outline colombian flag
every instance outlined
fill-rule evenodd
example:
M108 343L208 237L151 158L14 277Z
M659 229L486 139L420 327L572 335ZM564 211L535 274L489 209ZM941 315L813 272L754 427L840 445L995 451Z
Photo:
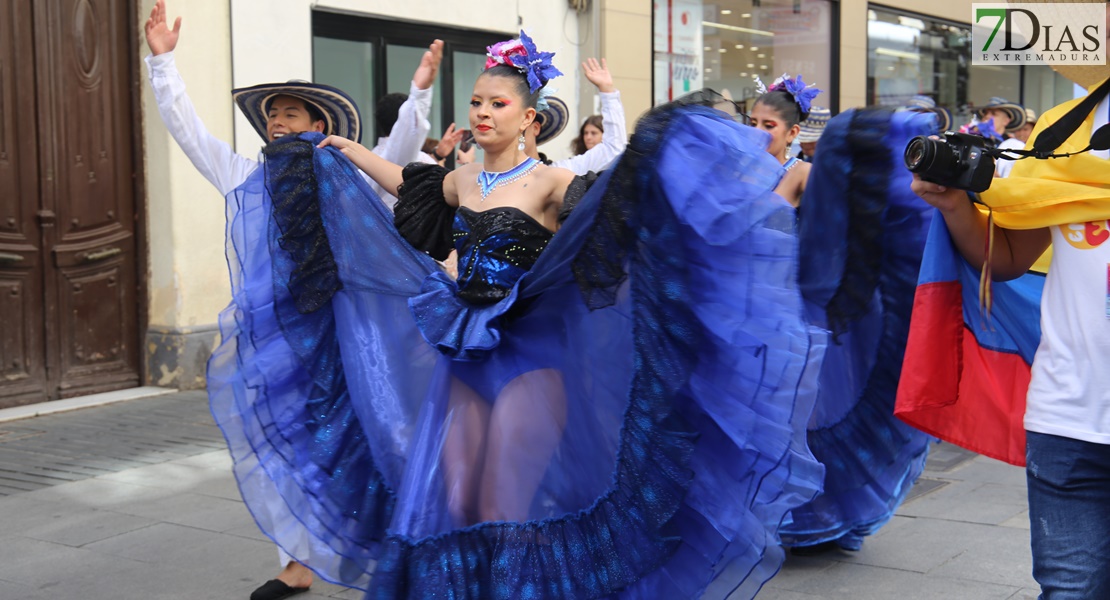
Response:
M1016 465L1025 464L1025 434L1023 423L1025 400L1033 357L1040 340L1040 300L1045 278L1043 272L1031 272L1013 281L992 283L994 301L989 315L980 310L978 291L980 273L960 256L949 236L944 220L938 214L932 221L918 280L909 334L894 414L910 425L958 446Z

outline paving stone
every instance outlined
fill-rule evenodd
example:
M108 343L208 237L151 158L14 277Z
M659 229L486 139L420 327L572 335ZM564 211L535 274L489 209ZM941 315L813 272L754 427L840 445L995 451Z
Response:
M1024 489L1026 485L1026 473L1024 467L1015 466L984 456L977 456L972 460L964 463L943 474L945 479L968 480L984 483L991 483L1004 485L1019 486Z
M967 481L957 481L946 487L946 494L931 494L899 507L898 514L907 516L941 518L949 520L996 525L1006 521L1021 513L1027 507L1026 494L1024 487Z
M205 481L219 478L220 474L214 470L168 462L166 463L141 467L102 476L101 479L109 480L178 492L189 492L197 485Z
M959 447L952 444L941 442L930 446L929 454L926 461L925 472L940 473L944 473L949 471L956 467L976 458L977 454Z
M272 544L272 541L261 531L256 523L252 520L248 523L220 532L226 534L261 541Z
M929 575L934 576L977 581L1022 587L1036 587L1036 583L1032 576L1032 563L1028 531L1014 528L995 527L979 536L965 538L966 551L940 566L930 571Z
M82 548L74 548L64 545L16 536L0 538L0 579L31 586L38 592L60 584L68 580L85 575L106 577L114 570L132 561ZM55 598L84 598L80 596L54 595Z
M114 510L163 522L177 524L215 532L222 532L254 523L244 504L240 501L202 495L175 493L156 503L141 500L119 504Z
M45 488L29 493L38 498L55 502L63 502L78 506L109 509L115 509L128 503L141 502L157 503L174 495L172 491L156 488L131 484L99 478L94 478Z
M971 538L977 536L989 536L996 527L936 519L916 518L888 534L873 536L865 541L861 550L852 554L844 553L828 556L838 562L915 572L925 574L965 552L972 543Z
M785 563L781 571L771 580L777 588L785 590L794 590L810 579L818 577L825 571L835 566L837 562L831 559L827 553L817 556L793 556L788 551ZM758 597L762 597L761 593Z
M63 516L59 516L51 522L26 529L22 535L29 538L77 547L152 525L155 521L137 516L102 510L93 509L75 513L71 511Z
M101 555L119 557L146 563L179 563L182 556L189 554L194 548L212 546L224 540L218 533L169 523L157 523L150 526L131 531L103 540L86 545L84 549Z
M767 585L756 595L756 600L822 600L820 596L781 589ZM730 600L748 600L737 596L728 598Z
M950 482L943 480L922 476L915 482L902 503L908 503L918 498L947 486Z
M366 594L363 591L351 588L341 588L338 586L333 586L340 590L332 594L328 597L333 598L337 598L343 600L363 600Z
M1028 530L1030 529L1030 524L1028 510L1023 510L1022 512L1004 522L1000 523L1000 526Z
M186 569L173 564L137 564L132 561L121 561L114 564L110 571L102 575L84 574L68 578L40 591L38 595L30 596L24 600L50 600L69 599L92 600L129 600L133 599L152 600L224 600L247 597L229 595L226 588L215 582L203 572Z
M232 466L232 462L229 453L224 449L220 451L208 452L173 461L178 464L221 470L230 470Z
M939 577L909 572L858 565L841 564L823 573L822 577L810 580L795 591L823 599L884 600L934 600L938 598L957 598L961 600L1005 600L1011 597L1019 587Z
M10 581L0 580L0 597L9 600L19 600L25 597L29 596L35 592L35 588L30 586Z
M1009 600L1038 600L1040 597L1039 587L1035 588L1028 588L1020 590L1013 595Z
M39 498L31 494L19 494L0 498L0 514L5 517L0 519L0 536L20 535L32 529L68 519L69 517L92 511L94 509L75 507L63 502L57 502Z

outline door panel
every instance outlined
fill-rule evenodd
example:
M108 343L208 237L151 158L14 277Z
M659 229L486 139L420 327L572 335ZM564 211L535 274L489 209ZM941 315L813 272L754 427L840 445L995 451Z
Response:
M0 0L0 408L43 398L47 390L43 335L45 326L43 300L43 261L40 231L35 217L39 206L38 169L35 138L35 87L30 3L20 0Z
M40 150L41 164L57 176L44 181L42 194L44 209L56 215L56 226L45 229L45 245L51 251L53 267L46 276L48 361L57 369L52 374L61 397L138 384L137 311L132 138L131 69L128 53L128 3L115 0L54 0L36 3L35 27L37 48L46 50L38 55L38 95L53 109L47 118L39 118L41 139L57 142Z
M0 407L138 385L138 303L136 259L134 118L132 86L137 82L137 70L131 57L134 1L113 0L0 0L0 326Z

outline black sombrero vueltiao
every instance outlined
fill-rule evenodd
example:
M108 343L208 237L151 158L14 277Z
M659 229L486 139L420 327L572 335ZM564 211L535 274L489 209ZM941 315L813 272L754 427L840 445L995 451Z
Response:
M536 118L540 123L540 130L536 137L536 146L541 145L558 136L565 128L569 120L569 111L565 102L555 96L546 96L547 107L537 113Z
M991 97L987 104L976 108L976 113L981 120L983 117L983 112L989 109L1002 110L1010 116L1010 120L1004 129L1008 132L1013 132L1020 128L1024 125L1026 117L1024 107L1000 97Z
M325 135L338 135L361 143L361 116L356 103L348 94L331 86L295 80L284 83L263 84L231 90L233 98L256 131L269 143L266 133L268 105L277 96L286 95L301 99L311 104L324 115L325 125Z

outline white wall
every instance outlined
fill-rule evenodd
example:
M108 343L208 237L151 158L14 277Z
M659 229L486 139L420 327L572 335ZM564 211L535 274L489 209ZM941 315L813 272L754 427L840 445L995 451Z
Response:
M543 150L556 159L565 156L581 119L577 113L578 75L580 59L578 51L578 19L564 0L518 0L514 3L501 0L416 0L408 3L395 0L232 0L231 13L233 87L242 87L270 82L312 78L312 48L311 15L313 9L345 11L361 15L429 24L442 23L453 27L505 32L507 39L524 27L542 49L557 52L555 63L567 76L555 80L552 85L571 108L571 123L562 136L544 146ZM236 150L249 156L256 154L263 142L238 111L235 117ZM441 132L430 132L433 137Z
M148 205L149 289L149 326L187 332L195 328L212 328L219 311L227 305L229 294L227 269L224 257L224 200L215 188L199 174L169 135L158 113L144 65L141 82L145 178ZM232 137L232 102L228 93L231 81L230 56L229 0L171 1L167 9L171 25L176 16L182 16L181 36L175 53L175 61L200 118L217 138L230 141ZM140 4L140 30L154 4L154 0L143 0ZM149 55L144 42L139 49L142 56Z

